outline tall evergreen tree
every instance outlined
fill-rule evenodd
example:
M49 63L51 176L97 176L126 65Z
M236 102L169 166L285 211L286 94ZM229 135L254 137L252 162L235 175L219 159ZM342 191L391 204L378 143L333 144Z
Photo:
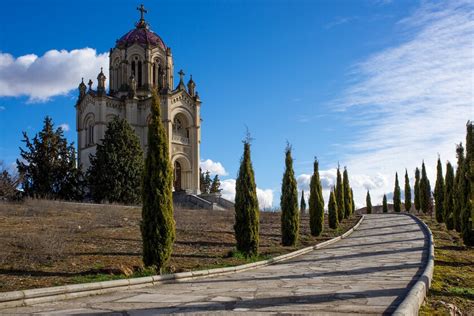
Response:
M300 207L301 213L305 213L306 209L306 203L304 195L304 190L302 190L300 205Z
M398 173L396 173L395 184L394 190L393 201L394 207L393 205L394 211L395 212L401 212L401 193L398 178Z
M421 178L420 181L420 204L421 208L424 213L428 213L430 209L431 192L431 188L429 180L427 176L426 170L424 162L422 164Z
M172 194L173 180L173 173L169 156L168 138L162 122L160 111L160 100L155 89L152 93L151 114L151 120L148 129L148 148L145 163L145 170L143 180L143 199L141 229L143 248L143 261L146 266L154 266L160 273L167 263L172 253L172 248L175 238L175 223L173 215L173 198Z
M202 174L202 186L200 187L201 191L203 194L207 194L211 193L212 180L210 176L210 172L208 171L206 171L206 172Z
M343 220L345 215L345 208L344 199L345 201L344 194L344 188L340 171L339 165L338 164L337 173L336 194L336 199L338 214L338 218L339 222Z
M458 160L457 161L457 169L454 182L454 208L453 213L454 227L456 231L461 232L462 228L462 223L461 214L463 209L467 206L469 198L470 193L468 180L467 173L468 166L465 159L464 154L464 150L462 143L457 146L456 151Z
M419 168L416 168L415 173L415 177L414 196L414 203L416 211L420 211L421 207L420 200L420 173Z
M469 196L463 209L461 214L462 224L462 230L461 234L465 245L474 246L474 229L473 225L474 219L474 134L474 129L472 121L468 121L466 125L467 130L466 135L466 149L465 168L467 181L467 185L469 189Z
M444 206L443 204L444 212L444 221L448 230L452 230L454 227L454 219L453 215L454 203L454 171L452 166L449 161L447 164L445 180L444 193Z
M138 137L132 128L125 119L116 117L108 123L103 140L97 144L96 155L90 155L90 159L91 165L88 171L88 180L90 187L92 198L97 202L107 201L128 204L138 204L142 197L141 188L144 166L143 152Z
M212 181L212 183L210 187L210 193L220 193L221 191L220 187L221 185L220 180L218 176L219 175L215 175Z
M48 198L68 200L80 200L83 196L83 176L81 171L76 165L76 153L73 144L68 144L61 127L54 129L54 123L48 115L44 120L43 128L31 141L25 131L23 133L26 149L20 148L20 155L22 159L16 161L18 171L22 179L22 188L26 196L41 198Z
M348 218L351 216L352 212L352 202L351 191L347 169L348 168L344 168L343 176L343 180L344 200L344 209L345 211L344 218Z
M386 194L384 194L383 199L383 213L388 213L388 209L387 198Z
M369 190L367 191L366 200L366 212L367 214L371 214L372 212L372 206L370 194Z
M435 213L436 219L438 223L442 223L444 220L444 189L445 191L444 185L444 181L441 161L439 157L438 156L437 167L437 176L434 193L435 203Z
M281 218L282 244L285 246L292 246L296 245L299 235L299 224L298 199L297 184L294 173L293 166L293 160L291 154L291 147L288 143L285 150L285 170L282 182L281 199L280 203L282 211Z
M408 174L406 169L405 178L405 203L404 201L405 207L405 211L409 213L412 205L411 196L411 188L409 179Z
M355 207L354 194L352 188L351 189L351 193L352 207L351 214L354 214L355 212Z
M333 188L330 193L328 205L328 217L329 227L335 230L338 226L339 221L338 220L338 213L336 200L335 193L334 195L335 188Z
M240 164L238 175L236 182L235 211L235 221L234 228L237 245L236 249L248 257L256 256L258 254L259 240L259 210L254 172L251 160L250 141L250 136L248 135L244 142L244 152Z
M318 236L322 233L324 225L324 202L319 172L319 164L317 159L315 157L314 163L313 176L312 174L310 185L309 210L310 218L310 225L311 235Z

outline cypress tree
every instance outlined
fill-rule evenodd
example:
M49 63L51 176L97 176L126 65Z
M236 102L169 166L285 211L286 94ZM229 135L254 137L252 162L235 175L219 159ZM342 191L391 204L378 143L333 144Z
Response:
M355 209L354 194L352 188L351 189L351 193L352 207L351 214L354 214L355 213Z
M454 182L454 208L453 213L454 227L456 231L461 232L462 228L461 214L463 209L465 208L468 202L470 192L469 191L469 187L467 175L467 167L466 160L464 157L464 150L462 143L457 146L456 151L458 160L457 163L457 169Z
M430 183L428 178L427 175L424 162L422 164L422 169L420 183L420 204L421 208L424 213L428 213L430 209L431 191Z
M88 177L92 198L97 202L107 201L113 203L138 204L142 197L141 188L144 165L143 152L141 148L140 141L138 137L132 128L125 119L116 117L108 123L104 138L97 146L95 156L90 155L90 159L91 165L88 171Z
M306 210L306 203L304 195L304 190L302 190L300 205L301 214L302 212L303 214Z
M372 207L370 193L368 189L366 199L366 212L367 214L371 214L372 212Z
M409 179L408 174L406 169L405 178L405 211L409 213L412 205L411 196L411 188Z
M336 195L336 199L338 214L338 218L339 222L342 221L345 215L345 207L344 200L345 202L344 193L344 188L341 175L339 166L338 165L337 172Z
M435 203L435 213L436 219L438 223L442 223L444 220L444 189L445 191L444 184L442 166L440 158L438 158L437 165L437 176L434 193Z
M161 272L171 256L172 246L175 239L175 222L173 216L173 198L172 194L173 180L173 173L169 156L168 138L162 122L160 111L160 101L156 91L154 89L152 93L151 114L151 120L148 129L148 148L145 163L145 170L143 180L143 199L141 229L143 244L143 261L146 266L154 266L157 270Z
M343 176L343 180L344 200L344 208L345 212L344 214L344 218L348 218L351 216L352 212L352 202L351 191L347 169L348 168L344 168Z
M313 176L312 174L310 185L309 210L310 218L310 223L311 235L318 236L322 233L324 225L324 202L319 172L319 164L317 159L315 157L314 163Z
M401 193L398 178L398 173L396 173L395 183L393 200L394 206L394 212L401 212Z
M388 209L387 200L386 194L384 194L383 199L383 213L388 213Z
M415 177L414 196L414 202L416 211L420 211L421 207L420 200L420 173L419 168L416 168L415 173Z
M454 171L452 166L450 162L448 162L446 171L444 191L444 206L443 204L444 212L444 221L448 230L452 230L454 227L453 209L454 207Z
M467 130L466 135L466 149L465 168L467 180L467 185L469 189L469 196L463 209L461 215L462 225L462 230L461 234L465 245L474 246L474 231L473 227L474 215L474 152L474 146L473 123L469 120L466 125Z
M330 193L328 205L328 217L329 227L335 230L338 226L338 213L336 200L334 192L335 188L333 188Z
M259 210L253 166L251 161L250 142L249 134L244 142L244 152L240 164L239 172L236 182L235 211L235 220L234 229L238 252L239 251L249 258L258 254L259 240Z
M291 154L291 147L288 143L285 150L285 171L283 175L281 201L280 203L282 211L281 218L282 244L285 246L293 246L297 243L299 235L299 222L298 201L297 184L294 173L293 166L293 160Z

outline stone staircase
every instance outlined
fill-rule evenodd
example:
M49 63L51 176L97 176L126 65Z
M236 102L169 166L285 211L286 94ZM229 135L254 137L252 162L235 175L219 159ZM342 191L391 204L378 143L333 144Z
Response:
M196 209L218 210L219 211L232 210L234 207L234 203L226 199L222 198L220 194L200 194L202 195L189 194L185 192L173 192L173 201L175 204L185 208Z

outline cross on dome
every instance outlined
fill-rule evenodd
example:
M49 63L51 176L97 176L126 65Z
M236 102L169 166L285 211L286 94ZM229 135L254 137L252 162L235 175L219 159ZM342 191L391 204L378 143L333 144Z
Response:
M135 8L139 11L140 11L141 16L140 20L143 21L144 21L144 13L147 13L147 11L144 6L145 5L141 4L140 7Z

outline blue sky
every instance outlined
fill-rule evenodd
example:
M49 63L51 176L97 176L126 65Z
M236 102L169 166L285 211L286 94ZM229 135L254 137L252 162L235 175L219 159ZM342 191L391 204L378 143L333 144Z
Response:
M336 165L347 166L358 206L364 204L366 190L371 189L373 203L377 204L383 193L393 192L394 174L407 168L412 178L414 169L425 158L430 178L434 179L435 162L438 152L443 160L455 161L455 144L464 140L465 122L473 117L474 27L472 21L473 5L467 1L392 1L386 0L328 1L240 1L144 1L149 13L145 16L152 29L172 48L176 72L182 68L187 75L192 74L202 100L202 134L201 157L205 167L222 176L225 196L231 198L242 149L242 141L247 125L253 137L252 154L261 207L278 206L284 163L284 148L287 140L292 144L295 171L300 189L308 189L313 157L318 156L325 192L333 184ZM41 128L43 117L50 114L57 125L64 124L69 141L76 141L74 105L81 77L95 79L102 65L108 66L107 54L117 39L131 29L140 14L134 9L140 4L130 1L30 1L10 1L2 4L0 32L0 159L10 166L18 156L22 130L33 136Z

